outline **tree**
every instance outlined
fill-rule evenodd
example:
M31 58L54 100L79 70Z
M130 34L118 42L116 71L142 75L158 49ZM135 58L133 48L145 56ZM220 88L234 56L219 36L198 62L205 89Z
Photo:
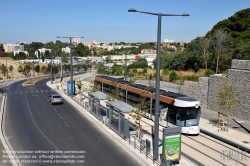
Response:
M13 79L13 66L11 64L9 67L9 71L11 72L12 76Z
M46 66L42 66L41 68L41 72L46 76L47 72L47 70Z
M208 61L207 52L209 48L211 39L210 37L205 38L205 37L201 39L201 43L200 46L202 50L202 54L204 59L205 67L206 71L208 67Z
M34 69L37 74L38 75L39 75L40 69L40 65L36 65Z
M140 101L136 104L133 106L137 109L130 111L132 112L128 114L135 120L136 127L136 131L138 139L141 140L142 138L142 126L140 122L141 122L142 118L144 118L147 112L148 113L150 109L150 104L148 100L147 99L146 95L146 91L145 91L140 94Z
M7 67L3 64L0 66L0 69L3 77L4 76L6 75L8 71Z
M220 110L231 109L236 108L237 105L241 103L240 102L238 99L239 95L235 90L235 87L231 86L228 85L226 81L225 81L222 88L219 92L217 103L218 103L219 107Z
M213 47L212 45L215 54L216 60L216 74L218 73L219 67L219 62L222 54L225 54L229 53L229 43L230 45L229 40L229 36L226 31L221 30L217 30L212 36L213 40Z
M79 80L81 79L77 80L76 85L79 91L79 97L81 101L82 98L82 90L83 84L81 80Z
M27 63L23 69L23 75L24 75L29 79L31 75L30 73L31 69L31 66L28 64Z
M73 54L79 56L83 57L84 56L85 57L89 55L89 48L84 46L82 43L79 43L74 49Z

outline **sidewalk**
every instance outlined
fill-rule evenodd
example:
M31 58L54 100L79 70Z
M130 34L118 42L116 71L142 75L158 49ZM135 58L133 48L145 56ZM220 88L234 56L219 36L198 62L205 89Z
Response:
M250 149L250 134L244 133L236 130L230 127L228 132L219 130L218 132L218 128L215 125L208 120L201 117L200 120L200 124L201 132L203 132L211 136L216 136L217 138L221 138L225 141L232 142L243 147L247 149ZM147 131L149 133L153 132L152 131L152 127L154 124L154 122L145 118L143 118L142 122L143 130ZM48 81L47 85L51 87L52 89L56 89L57 86L60 85L58 92L61 93L65 94L64 93L63 89L67 89L66 84L63 84L61 88L60 83L55 81L52 85ZM182 157L179 164L177 165L190 165L190 161L189 161ZM76 76L77 78L81 78L81 80L84 80L84 78L91 77L91 73L87 73L82 75ZM159 135L159 139L162 139L162 135L163 127L159 125L159 131L160 129ZM82 81L85 87L90 87L89 82L83 81ZM128 119L128 115L125 115L126 119ZM159 148L159 152L161 153L161 148ZM77 94L74 98L78 98ZM131 117L129 121L133 121ZM140 153L137 149L137 153L139 152L138 156ZM86 91L84 95L87 95ZM245 123L250 123L249 121ZM130 146L132 145L128 145L126 146ZM72 102L74 102L73 99ZM247 129L250 130L250 128Z

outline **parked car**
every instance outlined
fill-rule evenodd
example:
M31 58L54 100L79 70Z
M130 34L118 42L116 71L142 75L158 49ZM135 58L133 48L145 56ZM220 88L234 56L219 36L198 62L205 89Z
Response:
M63 104L63 100L61 96L58 94L51 94L48 99L48 100L52 105L55 104Z

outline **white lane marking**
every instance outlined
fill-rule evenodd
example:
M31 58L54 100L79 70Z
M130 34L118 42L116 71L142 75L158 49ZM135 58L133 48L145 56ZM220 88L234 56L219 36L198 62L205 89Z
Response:
M29 92L33 93L33 91L31 91Z
M22 90L21 92L20 90L20 94L23 94Z
M60 114L58 112L59 117L62 118Z
M27 91L25 91L25 93L30 93Z
M69 129L69 126L64 120L64 122Z
M57 111L54 107L55 112L57 112Z
M38 92L40 91L36 90L34 91Z
M48 92L48 90L45 90L45 92Z
M41 90L39 91L43 92L45 91Z
M60 149L55 146L57 145L54 145L54 144L42 131L38 126L35 121L31 112L30 106L29 106L25 93L24 95L28 109L33 123L37 129L44 137L55 149L59 150Z

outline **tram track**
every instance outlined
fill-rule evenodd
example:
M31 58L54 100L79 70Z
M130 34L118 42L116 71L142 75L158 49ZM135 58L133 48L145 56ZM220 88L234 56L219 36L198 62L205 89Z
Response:
M189 156L191 158L192 158L200 164L198 165L222 165L226 166L233 165L241 165L246 166L250 165L250 156L247 152L241 151L238 149L218 140L204 134L200 133L200 135L198 136L191 136L183 135L182 140L182 152Z

